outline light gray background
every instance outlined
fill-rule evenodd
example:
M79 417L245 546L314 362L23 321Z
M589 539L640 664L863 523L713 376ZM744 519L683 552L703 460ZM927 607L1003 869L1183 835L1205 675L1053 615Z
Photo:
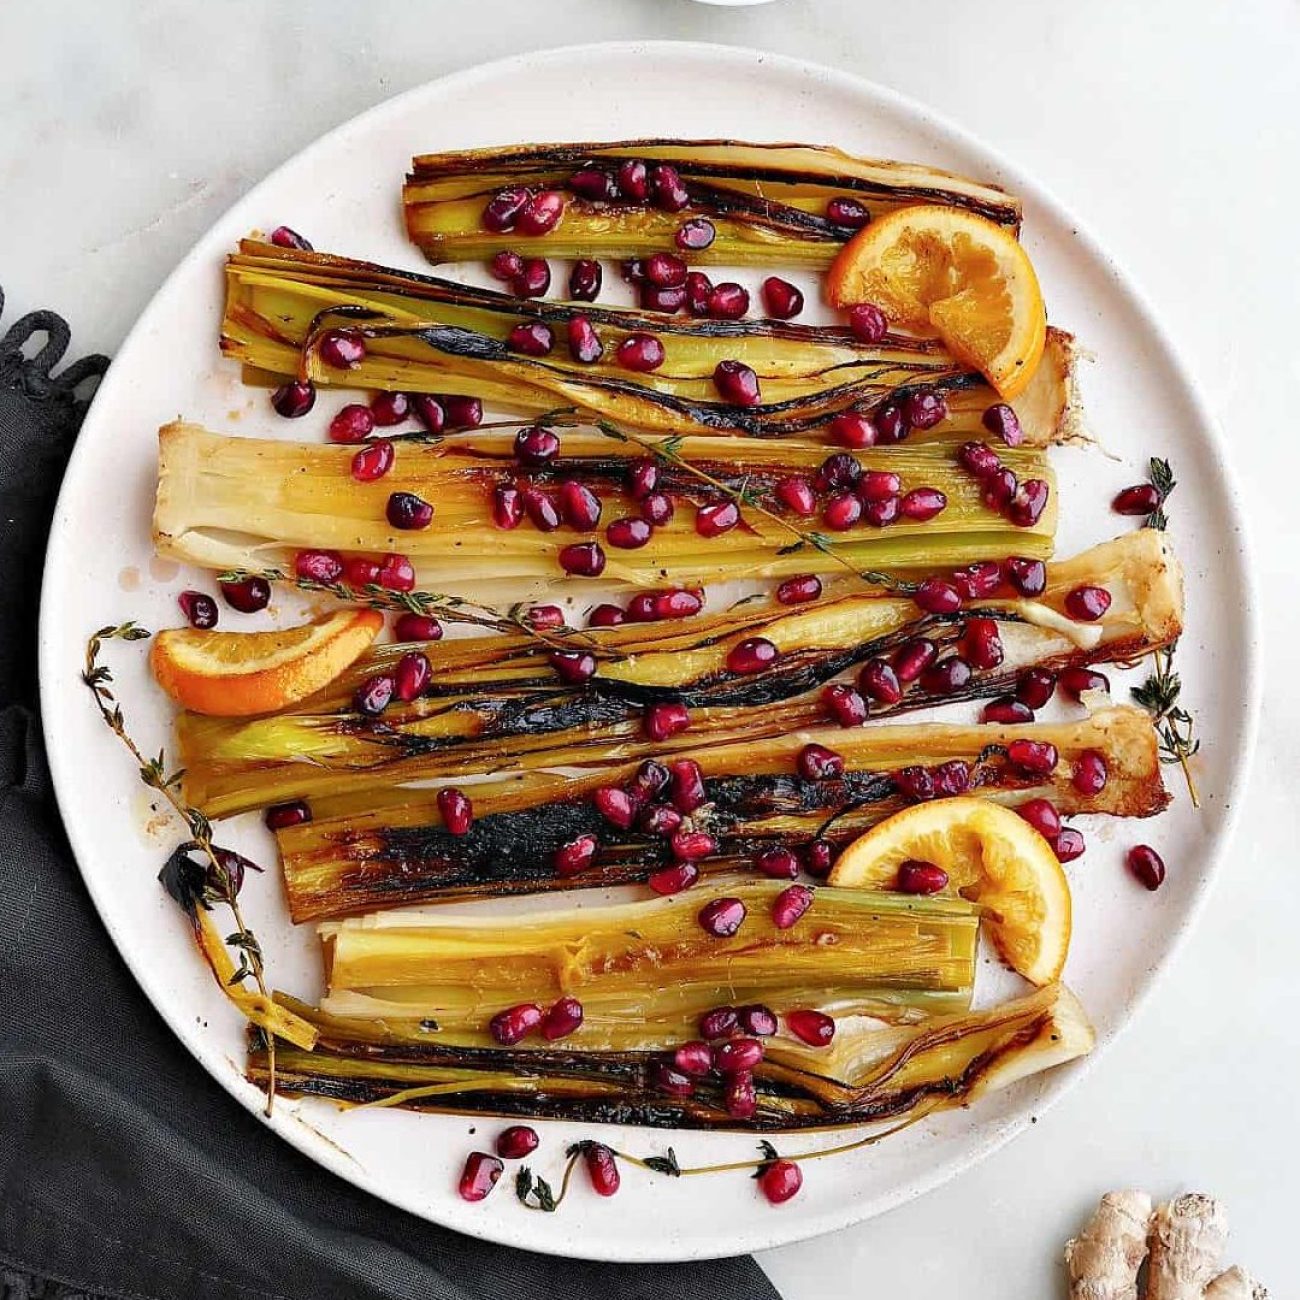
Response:
M327 129L392 94L460 67L519 51L602 39L681 38L750 45L833 64L909 94L962 123L1036 176L1085 219L1152 297L1200 378L1231 445L1253 531L1264 614L1267 707L1243 824L1207 915L1149 1004L1109 1057L1026 1135L948 1187L873 1222L828 1238L767 1253L761 1260L788 1300L868 1296L928 1300L1038 1300L1063 1294L1058 1248L1104 1189L1133 1184L1163 1196L1192 1187L1226 1197L1235 1223L1231 1250L1285 1297L1297 1289L1294 1211L1300 1197L1296 1081L1300 1076L1300 865L1297 860L1300 700L1290 687L1300 634L1296 575L1300 486L1300 9L1294 0L1107 0L1068 5L1047 0L937 0L905 5L853 0L787 0L755 9L714 9L679 0L316 0L312 3L8 2L0 12L0 275L12 313L49 305L69 316L79 348L112 351L166 274L217 214L271 168Z

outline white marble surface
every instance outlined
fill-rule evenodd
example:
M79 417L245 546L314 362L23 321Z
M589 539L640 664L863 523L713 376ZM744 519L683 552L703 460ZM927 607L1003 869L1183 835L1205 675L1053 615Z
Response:
M637 37L700 39L764 47L837 65L913 95L961 122L1030 170L1087 220L1154 299L1199 375L1231 444L1251 518L1263 598L1267 707L1242 827L1208 913L1161 988L1107 1059L1027 1135L945 1189L873 1222L828 1238L768 1253L761 1261L788 1300L865 1295L934 1300L1038 1300L1064 1293L1057 1250L1102 1190L1136 1183L1160 1195L1201 1187L1227 1198L1235 1223L1232 1251L1285 1296L1299 1290L1292 1221L1300 1195L1300 1137L1292 1088L1300 1070L1295 963L1300 698L1286 687L1297 637L1297 421L1300 180L1300 10L1294 0L1098 0L1069 7L1035 0L928 0L924 26L904 9L849 0L786 0L756 9L719 9L673 0L499 0L495 3L323 0L304 6L224 0L222 4L72 1L0 8L0 275L13 313L48 304L68 315L81 348L112 350L164 276L216 214L270 168L325 130L397 91L470 63L545 45Z

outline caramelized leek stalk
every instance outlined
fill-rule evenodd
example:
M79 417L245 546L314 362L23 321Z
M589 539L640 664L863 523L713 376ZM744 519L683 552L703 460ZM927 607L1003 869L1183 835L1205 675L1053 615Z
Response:
M434 445L402 444L393 469L376 483L358 483L349 473L353 447L224 437L184 423L160 429L160 463L154 526L155 544L164 555L220 570L274 566L292 571L294 553L301 548L329 548L375 556L399 551L413 562L419 587L474 598L507 586L517 599L520 585L563 578L558 552L584 537L568 529L545 533L527 520L509 531L493 526L492 507L496 486L531 481L551 490L559 476L588 483L603 500L606 520L638 512L627 490L625 447L598 433L574 432L563 436L563 456L535 474L516 469L511 438L485 434ZM866 468L889 466L907 488L928 484L947 493L947 508L925 523L902 521L882 530L862 523L847 532L825 534L825 548L861 569L935 571L986 556L1016 553L1045 559L1051 552L1056 516L1056 492L1033 527L1018 528L981 502L978 485L938 445L859 454ZM622 550L605 543L604 581L633 586L689 585L842 568L799 539L760 509L742 509L744 523L717 537L702 538L694 526L695 505L725 499L706 483L677 468L661 478L677 503L675 517L638 550ZM825 457L824 448L689 437L676 446L675 456L743 489L769 510L795 521L772 490L783 474L813 470ZM395 530L386 519L386 504L392 492L412 492L435 505L432 526L416 531ZM1019 475L1055 482L1042 451L1021 449L1004 453L1003 461Z
M909 802L898 780L901 769L956 764L969 790L1015 804L1036 796L1050 797L1064 813L1100 812L1124 816L1150 816L1167 805L1154 728L1145 710L1115 706L1073 723L1012 726L886 725L850 730L827 728L693 748L689 729L678 752L696 759L704 775L707 804L693 818L717 840L717 852L698 865L706 871L743 864L772 845L799 846L821 835L840 845ZM277 832L290 910L295 923L412 903L639 882L670 860L666 841L634 829L619 831L603 819L591 799L596 788L629 782L637 765L615 757L577 777L528 772L464 787L472 797L476 819L468 834L453 837L441 824L432 789L367 789L311 799L315 820ZM1004 748L1017 737L1049 742L1058 749L1058 767L1045 777L1027 777L1009 766ZM847 769L841 778L813 781L796 775L796 757L804 745L814 741L841 753ZM1097 795L1081 796L1071 781L1072 764L1085 749L1099 751L1107 762L1109 781ZM575 877L558 877L552 859L559 849L583 834L597 837L593 865Z
M886 1025L856 1016L838 1021L836 1038L828 1049L800 1049L785 1038L767 1040L765 1059L753 1072L758 1105L754 1118L743 1121L728 1116L716 1075L698 1081L690 1098L671 1098L655 1087L655 1055L580 1049L585 1026L570 1040L539 1050L465 1048L439 1045L437 1034L426 1034L422 1043L376 1033L376 1022L349 1021L294 1004L295 1011L314 1020L322 1036L315 1052L299 1052L282 1046L277 1056L276 1088L289 1095L314 1095L345 1103L404 1106L424 1110L639 1124L652 1127L773 1130L871 1123L965 1105L990 1092L1087 1054L1096 1038L1080 1003L1064 985L1056 984L991 1009L930 1018L917 1025ZM248 1077L263 1086L268 1082L266 1053L255 1043L248 1062Z
M876 346L858 342L847 329L813 327L777 321L711 321L604 307L516 299L500 293L347 259L245 241L227 263L222 350L254 370L361 388L470 394L511 409L536 412L569 406L647 429L671 433L708 431L770 437L796 435L823 427L836 412L855 405L871 406L921 385L945 392L951 416L932 432L912 434L917 442L973 435L985 408L999 400L983 379L934 342L889 337ZM1073 340L1054 330L1034 379L1015 406L1028 443L1041 446L1074 433ZM761 386L761 405L737 408L721 400L712 378L722 360L740 360L756 370ZM630 371L616 363L617 346L629 333L652 332L664 343L666 362L652 373ZM323 331L344 327L364 338L366 355L354 369L337 370L322 362L317 345ZM564 342L568 321L577 313L588 317L604 344L604 356L596 365L576 362ZM548 355L535 358L510 349L507 336L521 320L545 320L560 341Z
M997 668L977 671L964 691L937 697L920 679L908 685L898 706L872 705L873 717L950 700L1000 694L1031 664L1058 670L1068 665L1136 658L1175 640L1181 628L1182 597L1179 570L1163 532L1142 529L1049 567L1049 585L1041 600L1005 599L980 602L953 616L922 615L912 601L853 591L799 607L748 604L682 621L592 629L589 643L603 651L594 677L579 687L564 685L533 640L518 636L377 647L321 694L296 711L258 719L226 719L183 713L177 721L186 798L215 816L323 793L510 768L582 766L657 752L640 725L645 705L666 698L681 699L692 711L691 728L676 741L691 747L778 735L825 720L820 688L913 637L928 637L944 652L959 645L967 618L997 618L1005 657ZM434 679L425 697L406 704L395 701L378 719L359 712L352 702L358 686L416 647L433 662ZM1113 596L1107 614L1094 625L1055 625L1065 594L1080 585L1103 585ZM775 643L782 656L764 671L739 676L726 668L730 648L755 635Z
M542 256L631 258L670 248L683 221L706 217L716 233L710 247L689 253L693 263L827 265L857 227L832 221L826 206L834 199L854 199L875 219L903 206L925 203L959 206L1018 231L1020 203L1001 189L920 165L858 158L831 147L725 141L634 140L600 144L566 143L479 149L415 157L402 194L410 239L435 263L491 257L496 251L526 247ZM578 196L568 183L577 171L596 171L612 178L624 160L671 165L683 179L690 207L674 213L620 196L597 200ZM499 192L520 187L562 192L566 204L561 222L543 237L531 239L512 230L493 233L483 223L484 208Z

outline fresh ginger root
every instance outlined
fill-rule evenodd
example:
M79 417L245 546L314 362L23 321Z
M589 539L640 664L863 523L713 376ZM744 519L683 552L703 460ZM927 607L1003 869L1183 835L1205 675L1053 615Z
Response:
M1139 1300L1140 1293L1147 1300L1267 1300L1267 1291L1237 1266L1219 1273L1227 1235L1227 1217L1222 1203L1200 1193L1186 1194L1152 1209L1151 1198L1142 1192L1120 1191L1106 1194L1080 1236L1068 1242L1064 1250L1072 1300ZM1147 1265L1145 1291L1139 1292L1139 1277L1144 1260Z

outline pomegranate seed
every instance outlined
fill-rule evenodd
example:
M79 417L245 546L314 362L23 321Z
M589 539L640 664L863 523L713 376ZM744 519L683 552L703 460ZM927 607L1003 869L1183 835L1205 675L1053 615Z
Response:
M858 485L862 475L861 463L853 456L845 452L833 453L824 460L818 470L813 482L814 487L822 491L838 489L853 489Z
M960 594L953 585L941 579L931 578L922 582L912 594L913 602L925 612L936 614L950 614L960 609L962 603Z
M806 780L821 780L834 779L844 775L844 761L841 755L820 744L811 743L803 746L797 757L796 766L800 775Z
M603 283L603 271L599 262L592 259L578 259L572 268L569 281L569 294L571 298L580 301L595 301L598 297Z
M380 564L379 584L386 589L397 591L411 591L415 585L415 574L414 567L408 557L390 552L382 557Z
M778 930L790 929L807 911L813 902L814 896L813 890L803 885L795 884L781 891L773 901L772 910L773 923Z
M649 192L648 172L645 163L634 159L627 159L620 164L616 173L616 182L618 190L624 198L634 202L643 202L647 199Z
M848 310L849 328L856 339L867 344L876 344L882 341L888 332L887 318L881 309L873 304L866 303L855 305Z
M724 1095L724 1107L729 1115L734 1118L743 1119L751 1118L757 1111L757 1096L752 1074L742 1071L727 1076L725 1080Z
M653 1063L650 1073L650 1083L655 1090L670 1096L680 1098L690 1097L694 1092L694 1085L690 1077L676 1069L674 1065L666 1061Z
M784 320L792 319L801 313L804 307L804 295L796 286L776 276L771 276L764 280L761 289L764 305L768 315L774 318Z
M536 298L544 296L551 286L551 270L548 262L541 258L528 258L524 260L522 268L511 282L512 291L517 298Z
M924 671L920 680L921 689L928 694L947 695L956 693L964 689L970 684L972 677L971 667L965 659L957 655L952 655L937 661Z
M531 606L526 613L526 620L529 627L535 630L547 630L564 627L565 623L564 611L558 605L550 604Z
M799 873L799 862L794 853L788 849L781 847L772 847L759 854L755 860L755 865L763 875L773 879L794 880Z
M596 1143L590 1143L584 1149L583 1156L586 1170L593 1189L601 1197L610 1197L616 1194L620 1185L620 1176L613 1152L606 1146Z
M577 875L589 867L594 860L598 842L594 835L585 834L563 844L552 854L552 863L558 877L567 878Z
M658 619L676 619L694 616L703 608L703 597L694 591L679 589L672 589L654 595L654 611Z
M994 669L1003 662L1004 652L997 621L990 618L972 618L966 623L964 640L965 656L974 668L984 670Z
M640 306L643 310L660 312L671 315L680 312L686 303L687 292L684 286L658 287L652 284L643 284L640 288L638 296Z
M555 501L546 493L530 485L522 490L521 495L524 508L531 522L540 530L546 532L555 531L560 525L560 515Z
M394 671L395 693L400 701L408 703L413 701L423 694L432 677L432 670L428 658L421 652L407 652L399 661Z
M519 253L509 250L502 250L495 254L489 262L489 273L497 280L508 283L512 281L523 272L525 260Z
M490 1020L488 1028L493 1040L504 1046L511 1046L521 1041L539 1027L543 1018L542 1008L533 1003L523 1003L511 1007L498 1013Z
M1152 483L1142 483L1122 489L1113 499L1112 508L1118 514L1129 516L1143 516L1148 515L1159 509L1163 501L1162 493Z
M642 261L642 274L648 282L659 287L676 287L683 286L688 272L687 264L680 258L670 253L655 253Z
M671 779L671 774L668 767L654 760L646 760L640 764L628 787L630 792L639 800L646 801L653 799L666 790Z
M606 561L604 553L598 542L587 542L565 546L559 551L558 558L561 568L571 576L598 577L604 570Z
M950 580L965 600L974 601L992 596L1001 585L1002 577L999 565L993 561L980 561L956 571L951 575Z
M696 512L694 526L698 535L707 538L717 537L735 527L741 518L738 507L732 501L724 501L699 507Z
M576 172L569 178L568 187L578 196L592 202L607 202L615 199L619 194L613 177L608 173L593 167L585 167Z
M1015 475L1010 469L1000 468L985 476L982 480L981 498L985 505L992 510L1001 511L1008 507L1018 490L1019 484Z
M699 1030L703 1039L713 1041L729 1037L739 1029L739 1014L737 1008L730 1006L722 1006L713 1009L703 1015L698 1023Z
M777 601L784 605L800 604L817 599L822 593L822 584L819 578L814 575L800 575L786 580L779 585L775 594Z
M800 477L787 477L778 481L775 487L775 494L782 505L794 513L807 518L816 512L816 498L812 486L807 479Z
M713 1069L713 1051L706 1041L692 1040L676 1048L673 1055L674 1064L679 1071L688 1076L704 1077Z
M870 699L882 704L891 705L899 703L904 693L896 670L883 659L877 658L868 661L860 671L857 681L860 691ZM932 647L932 643L924 642L922 644Z
M654 526L663 526L670 522L674 515L675 509L671 498L665 493L655 492L647 495L640 502L641 517L648 523Z
M562 681L568 684L579 684L592 678L597 670L597 663L595 658L590 652L576 650L572 651L552 651L548 657L548 661Z
M794 1197L801 1188L803 1179L801 1170L797 1164L788 1160L776 1160L765 1165L758 1178L760 1189L770 1204L782 1204Z
M468 1155L458 1183L458 1193L466 1202L478 1202L484 1200L494 1187L502 1174L504 1167L502 1161L496 1156L484 1152L476 1151Z
M814 839L802 851L802 861L805 872L815 878L823 878L828 875L836 855L834 847L830 842L824 839Z
M344 566L341 558L336 552L307 550L298 552L295 558L295 573L298 578L323 583L334 583L342 575Z
M645 710L642 721L644 731L650 739L660 742L687 729L690 722L690 715L685 705L678 701L665 701L652 704Z
M1043 798L1034 798L1017 807L1015 811L1047 840L1055 840L1062 828L1061 818L1055 806L1050 800Z
M948 416L948 409L946 401L942 393L927 388L913 391L906 396L903 403L904 417L912 429L927 430L935 426Z
M374 423L373 416L368 406L356 403L343 406L333 417L328 428L328 435L331 441L339 443L357 443L362 441L373 431Z
M700 766L694 759L677 759L668 765L670 776L670 799L676 809L684 815L689 815L707 802L707 791Z
M822 691L822 702L827 711L841 727L847 728L859 726L866 720L868 713L867 704L861 695L851 687L843 684L831 684Z
M752 1070L763 1060L763 1046L757 1039L746 1037L733 1037L721 1042L713 1051L715 1067L723 1075Z
M1065 597L1066 612L1073 618L1080 621L1096 621L1105 614L1111 603L1111 595L1105 588L1085 585L1074 588Z
M238 612L251 614L264 609L270 601L271 589L268 580L255 576L251 576L242 580L220 583L220 589L225 602Z
M1166 873L1165 865L1159 854L1149 845L1137 845L1128 851L1126 862L1130 871L1143 886L1150 891L1156 891L1164 881Z
M1073 768L1072 783L1078 792L1086 796L1093 796L1103 791L1108 779L1108 766L1104 755L1095 750L1086 750L1080 755Z
M859 522L863 513L863 505L859 498L850 491L834 493L826 502L822 518L826 526L836 531L846 531Z
M495 233L503 233L512 230L524 206L532 196L528 188L518 187L500 191L487 203L482 214L482 222L485 228Z
M863 514L867 523L873 527L884 528L896 522L900 514L900 507L899 498L891 497L883 500L870 501L864 506Z
M436 798L437 807L445 828L452 836L462 836L468 833L472 827L474 814L471 800L463 791L454 787L446 787L439 791Z
M627 792L618 787L607 786L598 788L593 793L592 800L597 809L606 820L620 829L628 829L632 826L636 813L636 808L632 799Z
M1056 683L1055 674L1046 669L1035 667L1024 671L1017 680L1015 691L1016 698L1031 709L1036 710L1045 706L1053 694Z
M611 522L606 531L606 538L610 545L620 549L639 549L649 542L653 533L653 528L645 519L637 517L626 517Z
M960 466L975 477L982 480L999 472L1002 468L1001 462L995 451L985 444L971 440L960 447L957 454L957 459Z
M458 429L476 428L482 423L483 411L480 399L468 396L451 394L442 394L439 400L444 409L447 427Z
M516 228L525 235L536 236L546 234L557 226L563 215L565 208L565 196L557 191L542 191L528 199L519 212L516 221Z
M185 590L178 597L178 604L190 625L198 630L207 630L217 626L219 611L216 601L207 594L192 590Z
M755 1004L737 1008L739 1026L743 1032L754 1037L770 1037L777 1033L779 1025L776 1015L771 1009L761 1004Z
M754 370L742 362L735 360L723 360L718 363L713 373L713 383L721 397L730 404L747 407L760 404L761 399L758 378Z
M303 251L314 251L312 245L302 236L288 226L282 225L275 228L269 236L269 241L276 246Z
M601 359L604 350L593 326L587 316L577 315L569 320L567 328L569 351L574 360L583 364L593 364Z
M1083 855L1086 849L1086 842L1081 832L1072 828L1063 828L1053 844L1054 851L1059 861L1065 863L1072 861Z
M1018 418L1012 407L1004 403L999 403L991 406L984 411L982 418L983 427L989 432L997 436L1008 446L1019 446L1023 441L1024 435Z
M594 528L601 518L602 506L598 497L582 483L569 479L562 482L558 491L560 514L567 525L578 530L588 530Z
M845 411L837 415L830 423L829 432L832 439L840 445L857 450L873 447L879 437L875 426L867 416L855 411Z
M649 372L657 369L664 363L665 351L662 343L656 336L646 333L639 332L630 334L621 341L617 350L617 357L619 364L628 369L640 372Z
M834 224L851 229L859 229L870 222L870 214L865 205L855 198L847 197L837 197L828 201L826 209L826 218Z
M275 831L310 822L313 815L308 804L302 799L268 807L264 814L264 821L268 829Z
M717 841L710 835L701 831L678 830L671 836L670 848L675 859L686 862L695 862L711 856L717 851Z
M1058 761L1058 750L1051 743L1022 739L1010 741L1007 755L1010 765L1029 775L1045 775L1053 771Z
M1085 692L1096 690L1109 693L1110 687L1109 680L1103 674L1084 667L1069 667L1062 671L1058 680L1059 687L1066 694L1078 702Z
M1009 584L1021 595L1032 598L1040 595L1045 591L1047 579L1045 564L1039 560L1026 557L1008 557L1003 563L1003 570Z
M355 588L363 588L372 584L378 585L382 569L381 563L366 557L349 557L344 564L344 582Z
M890 500L898 496L901 486L899 476L892 472L871 470L863 474L857 483L857 492L864 502L870 503Z
M890 402L879 407L873 416L881 443L889 444L903 442L910 431L904 408L896 403Z
M431 524L434 513L434 507L415 494L407 492L394 492L389 496L386 509L386 516L390 526L400 530L417 530L426 528Z
M498 1156L504 1159L520 1159L532 1153L539 1145L539 1136L533 1128L525 1125L511 1125L502 1131L496 1139L495 1148Z
M661 210L669 212L678 212L689 204L689 195L676 168L668 164L656 164L649 171L649 191L652 203Z
M1004 695L993 700L984 706L981 716L981 722L988 723L1010 725L1033 722L1033 711L1022 702L1009 695Z
M528 321L519 323L512 328L508 337L509 346L515 351L526 355L538 357L547 355L552 351L554 344L553 330L543 321Z
M374 425L381 427L391 427L402 423L411 416L411 399L405 392L379 392L372 399L369 407Z
M431 394L412 394L412 408L417 421L429 432L435 434L442 432L446 422L446 413L442 402Z
M939 515L947 506L947 497L941 490L930 487L920 487L910 491L901 498L900 509L903 516L917 522L925 522Z
M397 641L401 642L441 640L443 634L443 628L436 618L410 613L404 613L397 618L394 627L394 634Z
M692 862L682 862L673 866L660 869L652 873L647 880L649 887L659 895L670 896L688 889L698 881L700 874L698 867Z
M1021 484L1013 499L1007 508L1007 516L1010 522L1019 527L1029 527L1035 524L1043 513L1049 498L1050 490L1046 481L1038 479L1030 479Z
M963 760L950 760L932 769L931 774L936 797L952 797L965 793L970 783L970 769Z
M693 271L688 273L685 283L687 309L693 317L706 317L709 313L709 301L714 287L708 276L701 272Z
M543 1037L550 1041L565 1037L577 1030L583 1022L584 1012L582 1004L574 997L563 997L551 1006L542 1020L540 1028Z
M917 638L905 642L894 655L893 666L899 682L905 684L915 681L935 659L938 653L937 648L933 642L923 638Z
M698 914L698 920L701 927L713 937L726 938L735 935L741 926L746 916L746 907L740 899L729 897L720 897L712 900L703 907Z
M714 287L709 297L708 308L708 316L713 319L734 320L742 318L749 310L750 298L748 291L742 286L734 282L722 282Z
M680 827L683 817L676 809L664 804L653 804L641 810L637 819L638 828L646 834L662 837L672 836Z
M296 381L283 384L274 390L271 396L271 403L276 412L284 418L299 418L306 415L313 408L316 398L316 390L314 384L309 381Z
M640 284L644 279L643 262L638 259L625 259L621 264L622 276L627 283Z
M761 637L744 639L732 647L727 655L726 664L729 671L740 674L749 674L762 671L773 665L779 657L779 651L771 641Z
M318 345L319 354L323 363L335 369L352 369L359 365L366 355L366 346L362 335L353 330L330 330L321 335Z
M516 486L509 484L498 484L494 489L493 496L492 513L493 523L497 528L508 530L518 527L525 514L523 495Z
M679 248L688 251L699 251L712 246L716 236L716 230L712 222L705 218L698 218L683 223L678 229L675 235L675 242Z
M387 474L395 462L395 449L393 443L386 439L378 439L369 445L360 449L354 454L351 464L351 475L357 482L370 482L375 481Z
M649 458L641 458L632 462L628 470L628 491L633 500L642 500L658 488L659 470L655 461Z
M948 873L935 864L917 860L908 860L900 864L897 872L896 885L899 892L915 895L931 895L942 891L949 883Z
M835 1032L835 1022L831 1017L819 1011L811 1009L800 1009L788 1012L785 1017L786 1025L792 1034L808 1045L815 1047L827 1046L833 1039Z
M395 683L392 676L385 674L378 674L367 679L357 690L354 697L354 703L356 710L367 716L377 716L383 713L391 701L395 690Z
M626 622L626 616L624 610L615 604L607 603L601 603L594 607L587 616L587 626L591 628L619 626Z

